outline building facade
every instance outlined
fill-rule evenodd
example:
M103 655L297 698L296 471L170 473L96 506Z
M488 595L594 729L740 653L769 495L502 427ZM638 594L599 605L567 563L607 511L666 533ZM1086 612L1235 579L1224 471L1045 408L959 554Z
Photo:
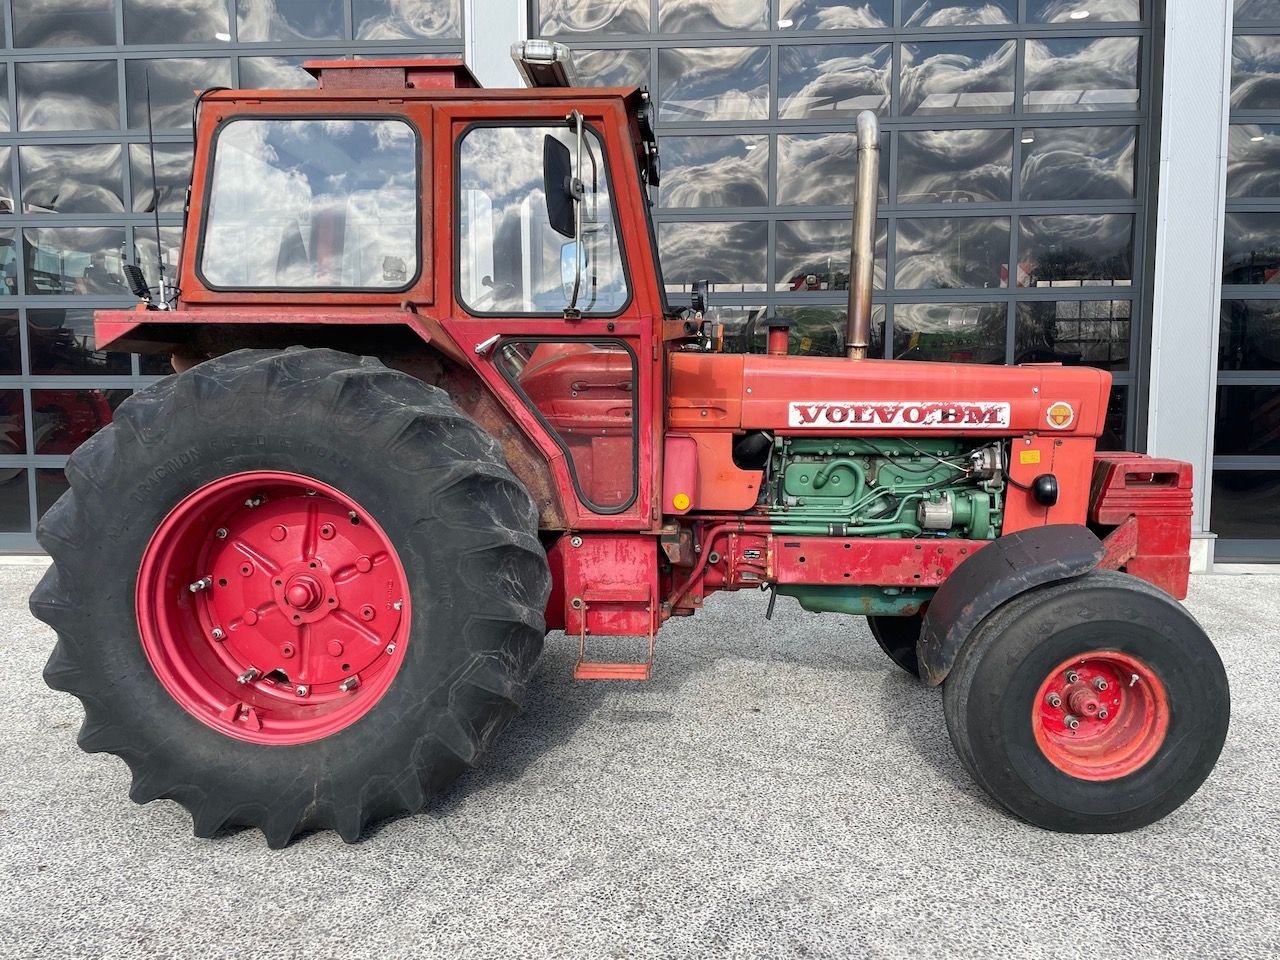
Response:
M65 487L66 454L109 420L116 405L166 370L165 360L95 351L91 311L133 303L118 277L121 262L138 262L150 278L174 268L191 153L190 104L195 88L309 86L304 57L463 56L489 87L518 83L507 48L527 36L571 45L581 81L602 85L640 84L653 91L664 171L654 210L664 274L673 299L702 279L736 349L758 348L755 320L770 311L795 318L795 350L838 350L849 274L848 227L853 195L853 119L864 108L882 116L883 152L874 349L879 356L995 364L1043 361L1097 365L1115 377L1105 444L1191 459L1198 473L1197 560L1280 559L1280 298L1268 299L1280 250L1280 0L1055 0L54 0L4 0L0 112L0 261L5 280L0 307L0 551L32 550L34 523ZM154 130L154 182L147 118Z

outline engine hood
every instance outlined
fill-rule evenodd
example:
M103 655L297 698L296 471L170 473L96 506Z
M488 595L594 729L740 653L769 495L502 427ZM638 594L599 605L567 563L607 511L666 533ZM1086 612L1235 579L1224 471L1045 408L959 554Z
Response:
M1099 437L1104 428L1111 383L1110 373L1092 368L1042 364L1007 367L913 361L863 360L821 357L709 354L674 352L668 358L668 422L670 429L759 429L781 434L861 434L976 435L1044 433Z

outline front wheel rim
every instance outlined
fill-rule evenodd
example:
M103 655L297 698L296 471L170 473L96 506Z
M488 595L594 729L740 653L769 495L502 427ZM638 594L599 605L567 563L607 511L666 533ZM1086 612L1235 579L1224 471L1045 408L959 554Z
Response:
M366 714L390 687L405 657L410 620L408 580L394 545L373 518L350 497L328 484L292 472L256 471L231 475L204 485L183 499L162 521L144 551L136 588L136 610L142 647L160 683L187 713L222 734L253 743L282 746L317 741L346 729Z
M1066 660L1051 671L1040 686L1031 710L1031 721L1036 743L1044 756L1055 768L1079 780L1110 781L1132 774L1151 761L1166 740L1170 719L1168 695L1161 679L1144 660L1115 650L1098 650Z

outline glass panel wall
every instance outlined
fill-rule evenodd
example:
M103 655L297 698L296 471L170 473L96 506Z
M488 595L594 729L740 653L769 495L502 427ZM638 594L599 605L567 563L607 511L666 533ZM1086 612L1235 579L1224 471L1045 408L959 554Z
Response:
M1235 0L1226 207L1224 230L1223 295L1219 336L1218 382L1210 527L1218 536L1214 558L1219 561L1280 560L1280 380L1280 266L1280 5L1270 0Z
M217 85L263 88L315 86L300 66L304 59L361 56L462 56L462 0L7 0L0 8L0 51L0 552L34 549L33 524L66 487L63 469L68 453L105 423L128 395L170 371L167 358L97 350L93 338L93 310L104 307L132 307L136 302L124 286L119 269L124 262L139 262L154 289L162 266L167 283L175 279L184 199L192 164L191 106L194 90ZM154 168L147 140L147 87L155 133ZM158 248L152 211L159 210L162 234Z
M1148 149L1151 140L1152 4L1131 0L796 0L531 0L529 21L534 34L571 45L581 80L591 85L646 85L654 94L664 180L654 194L658 241L669 298L679 303L696 280L711 281L711 303L734 350L764 349L760 321L771 311L796 318L792 349L841 354L849 272L848 236L855 186L854 118L863 108L878 112L883 130L874 344L882 356L978 363L1053 362L1099 366L1116 377L1104 443L1114 448L1133 445L1132 405L1139 399L1134 362L1143 312ZM1280 158L1253 142L1249 161L1232 182L1266 185L1280 198ZM1279 218L1271 245L1268 224L1256 225L1267 244L1248 248L1252 269L1280 269ZM1256 60L1272 56L1264 43Z

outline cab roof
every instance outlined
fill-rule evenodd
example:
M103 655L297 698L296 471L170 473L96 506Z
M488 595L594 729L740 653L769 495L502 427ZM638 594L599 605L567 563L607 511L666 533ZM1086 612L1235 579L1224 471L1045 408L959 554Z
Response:
M424 59L401 58L372 60L311 60L304 62L303 68L317 80L317 87L273 90L220 89L208 92L201 100L210 101L349 98L362 99L388 97L423 99L537 100L630 99L640 95L639 87L597 87L483 88L464 61L456 58Z

